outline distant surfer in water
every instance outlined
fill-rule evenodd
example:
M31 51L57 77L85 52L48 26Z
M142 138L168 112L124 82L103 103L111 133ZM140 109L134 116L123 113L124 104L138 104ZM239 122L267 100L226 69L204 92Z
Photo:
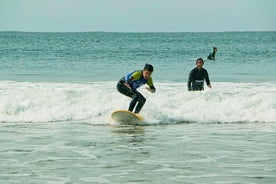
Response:
M217 51L217 47L213 47L213 50L207 57L208 60L215 60L215 56Z
M210 89L211 88L211 84L209 78L209 76L207 70L203 68L204 62L202 58L198 58L196 61L196 67L191 71L189 75L188 82L187 87L188 85L188 91L199 91L204 90L204 80L206 80L207 85Z
M133 98L132 99L129 105L129 111L133 111L135 106L136 106L134 113L139 113L146 101L146 99L142 94L137 91L137 88L141 87L142 85L146 84L150 87L146 87L147 90L153 93L157 90L154 86L153 81L151 75L153 72L153 66L149 64L145 64L144 69L142 70L133 71L120 79L117 84L117 90L121 93L131 98Z

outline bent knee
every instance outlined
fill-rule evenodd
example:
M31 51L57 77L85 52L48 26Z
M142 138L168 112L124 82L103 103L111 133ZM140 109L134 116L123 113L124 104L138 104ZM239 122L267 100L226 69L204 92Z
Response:
M144 96L140 96L139 99L140 104L141 103L145 103L146 102L146 98Z

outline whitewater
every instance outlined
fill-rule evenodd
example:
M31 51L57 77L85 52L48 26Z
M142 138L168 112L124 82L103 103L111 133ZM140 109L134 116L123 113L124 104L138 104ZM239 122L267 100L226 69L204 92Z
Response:
M213 84L213 89L206 89L205 91L193 92L187 92L186 84L182 83L162 83L160 82L155 84L158 90L155 94L148 93L144 88L140 89L140 92L144 93L147 101L142 113L149 124L169 124L191 122L222 123L241 122L247 122L251 123L258 122L274 122L276 118L276 91L275 84L271 83L232 83L218 82ZM22 82L0 81L0 122L28 122L37 123L44 122L67 121L84 122L103 125L113 123L110 118L110 114L116 109L124 109L128 106L130 99L118 93L115 89L116 81L108 82L82 83L36 83Z

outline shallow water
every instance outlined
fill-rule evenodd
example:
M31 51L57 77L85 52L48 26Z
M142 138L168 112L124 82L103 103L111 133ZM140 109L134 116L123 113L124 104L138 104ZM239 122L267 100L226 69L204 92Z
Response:
M275 183L276 161L276 123L230 123L226 124L204 123L185 123L170 125L162 125L135 127L102 125L98 126L80 122L53 122L51 123L0 123L0 132L1 148L0 155L1 169L0 180L4 183L157 183L249 183Z

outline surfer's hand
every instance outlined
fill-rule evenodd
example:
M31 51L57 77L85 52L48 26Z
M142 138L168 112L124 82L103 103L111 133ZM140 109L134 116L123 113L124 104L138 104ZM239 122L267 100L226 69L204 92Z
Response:
M148 87L145 88L152 93L153 93L155 92L156 91Z
M124 83L124 85L130 89L131 89L130 85L128 83Z
M210 88L212 88L211 85L206 85Z

